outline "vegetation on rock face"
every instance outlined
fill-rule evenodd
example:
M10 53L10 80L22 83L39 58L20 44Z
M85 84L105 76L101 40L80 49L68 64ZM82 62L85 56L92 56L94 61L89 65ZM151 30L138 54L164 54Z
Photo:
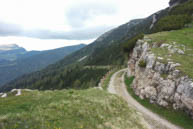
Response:
M138 67L145 68L146 66L146 62L144 60L140 60L138 65L140 66Z
M145 38L144 37L144 35L143 34L139 34L130 39L123 42L123 51L126 53L131 53L136 44L137 40Z
M133 109L128 107L125 101L114 95L111 95L103 91L96 89L89 89L87 90L82 90L76 91L76 90L36 91L22 91L22 95L16 97L12 96L5 98L0 98L0 128L3 129L65 129L110 129L114 128L129 129L146 129L146 128L140 115Z

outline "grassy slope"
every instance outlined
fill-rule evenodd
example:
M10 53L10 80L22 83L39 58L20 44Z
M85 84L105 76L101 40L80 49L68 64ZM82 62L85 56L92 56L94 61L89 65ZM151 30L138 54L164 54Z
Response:
M125 101L114 95L111 95L103 91L95 89L90 89L86 90L72 90L50 91L34 91L30 92L25 91L22 95L17 97L9 95L9 97L5 98L0 98L0 128L3 129L41 129L62 129L66 128L71 129L82 129L80 128L89 129L110 129L114 128L127 129L125 128L134 129L143 129L145 128L141 120L140 115L136 113L136 111L128 107Z
M174 42L176 42L177 47L183 50L182 44L183 45L185 46L185 53L184 55L176 54L178 53L171 54L171 57L169 57L173 62L180 63L181 65L181 66L177 68L182 72L182 74L188 75L189 77L193 78L193 41L193 27L189 27L191 28L185 28L180 30L164 32L154 34L146 36L152 39L152 42L172 44ZM152 51L156 56L163 57L165 61L163 62L167 62L166 58L167 60L169 53L169 51L165 48L153 48Z
M167 108L162 107L155 104L150 104L149 100L145 99L145 100L140 99L137 95L136 96L131 86L132 83L134 79L134 77L129 77L131 78L125 77L125 83L127 87L127 89L131 96L137 100L140 104L149 109L153 112L157 113L158 114L162 117L163 117L172 123L179 126L184 128L185 129L193 129L193 121L187 114L182 111L176 111L170 108L167 109Z

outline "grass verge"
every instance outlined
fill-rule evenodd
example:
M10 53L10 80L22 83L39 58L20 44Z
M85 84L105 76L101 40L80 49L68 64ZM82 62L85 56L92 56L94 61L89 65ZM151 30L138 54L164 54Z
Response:
M178 111L174 110L171 108L164 108L155 104L151 104L148 99L143 99L145 100L140 99L137 95L136 96L131 86L132 83L134 79L134 77L132 77L128 78L125 74L125 83L127 87L127 89L130 95L142 105L150 110L155 113L166 119L172 123L179 126L184 128L185 129L193 129L193 121L187 114L182 111Z
M113 69L110 73L109 73L105 79L102 84L103 89L106 90L107 90L108 86L110 82L110 80L113 74L119 70L121 69L118 68Z

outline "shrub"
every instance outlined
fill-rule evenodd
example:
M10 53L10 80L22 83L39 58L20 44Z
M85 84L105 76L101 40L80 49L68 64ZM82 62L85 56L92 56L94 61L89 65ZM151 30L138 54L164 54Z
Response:
M181 4L175 7L170 11L170 15L176 15L183 14L192 15L193 13L193 1L191 0L183 4Z
M153 29L153 32L156 32L167 31L181 29L184 27L185 27L186 24L191 23L191 22L193 19L192 15L193 13L193 1L191 0L189 0L189 1L182 4L180 4L177 6L171 9L168 15L160 19L155 25Z
M145 68L146 66L146 62L144 60L140 60L139 65L138 63L139 67Z
M158 21L155 26L154 28L154 32L167 31L180 29L184 27L186 23L187 24L189 23L193 20L192 19L190 16L186 15L168 15L170 16L166 16Z
M132 51L136 44L137 40L142 39L144 38L144 34L139 34L130 39L125 41L126 42L121 43L123 44L123 51L126 53L130 53Z

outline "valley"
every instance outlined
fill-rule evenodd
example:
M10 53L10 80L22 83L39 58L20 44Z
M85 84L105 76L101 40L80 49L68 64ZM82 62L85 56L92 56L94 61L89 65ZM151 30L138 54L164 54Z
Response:
M18 47L16 44L14 49L12 48L9 50L0 51L0 87L5 84L13 80L22 76L23 75L28 74L33 72L38 71L42 69L47 67L48 65L53 64L58 61L62 59L66 56L84 47L85 46L84 44L80 44L80 45L71 46L62 48L54 49L56 50L37 51L26 51L24 48Z

